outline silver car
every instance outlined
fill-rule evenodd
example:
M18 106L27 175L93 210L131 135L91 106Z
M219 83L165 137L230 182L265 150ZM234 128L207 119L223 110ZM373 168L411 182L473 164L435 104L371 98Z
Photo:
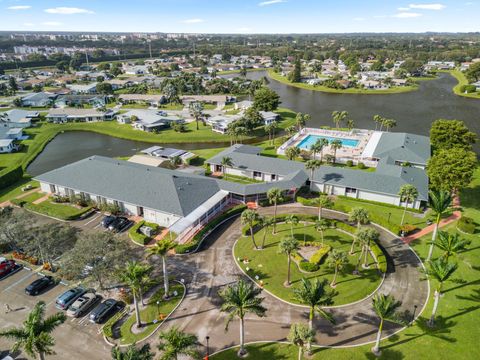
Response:
M73 317L81 317L99 301L101 300L101 296L90 292L88 292L79 297L67 310L67 315Z

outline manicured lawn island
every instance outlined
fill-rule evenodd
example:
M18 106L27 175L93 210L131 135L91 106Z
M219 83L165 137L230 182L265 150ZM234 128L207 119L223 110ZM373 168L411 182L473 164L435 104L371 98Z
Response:
M471 93L465 93L460 90L462 86L466 85L470 84L469 83L463 72L459 70L452 70L448 71L444 71L449 73L454 77L455 77L458 82L458 84L454 86L453 91L456 95L470 98L479 99L480 99L480 94L479 92Z
M332 280L333 276L333 269L328 268L324 261L328 255L323 257L320 262L320 267L318 271L310 272L301 271L296 263L292 261L291 272L291 287L284 286L287 276L287 256L278 252L280 239L291 236L291 228L289 224L279 223L277 227L277 232L274 236L270 227L267 232L265 240L265 248L261 250L255 250L250 237L241 237L234 246L234 256L242 270L257 282L274 295L288 302L298 303L293 297L293 292L292 288L298 285L302 278L312 279L316 278ZM373 257L369 256L370 269L360 269L360 275L353 275L359 254L359 250L352 256L348 256L349 263L344 267L344 271L338 274L336 290L337 294L333 297L334 305L342 305L360 300L374 292L381 282L382 277L375 265ZM353 239L351 235L336 229L326 229L324 233L324 244L338 251L349 252ZM305 224L301 223L293 227L294 238L299 242L301 248L304 240L308 242L321 242L321 235L312 223ZM305 253L315 253L319 248L318 246L308 247L308 246L299 251ZM256 240L259 245L262 241L265 230L261 229L256 234Z
M128 233L131 240L138 244L143 246L149 243L152 239L152 237L150 237L140 232L140 227L145 226L152 228L153 231L156 236L163 228L158 225L158 224L146 222L142 220L137 223L130 228Z
M141 341L153 333L166 317L173 311L183 298L184 292L184 286L178 283L171 283L170 290L171 295L168 300L163 300L164 288L159 289L148 301L145 307L141 308L140 313L141 318L144 325L141 329L134 332L131 330L135 325L136 320L134 310L120 326L117 340L123 345L130 344ZM112 333L112 327L115 328L118 318L113 318L106 323L103 330L104 334L107 338L111 338L115 332ZM176 291L177 295L173 295ZM156 304L159 300L159 305Z

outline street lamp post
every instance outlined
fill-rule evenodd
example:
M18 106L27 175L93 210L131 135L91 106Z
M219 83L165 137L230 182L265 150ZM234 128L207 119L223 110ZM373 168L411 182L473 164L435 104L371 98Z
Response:
M157 307L157 319L159 317L160 313L159 312L159 308L160 302L159 299L156 303Z

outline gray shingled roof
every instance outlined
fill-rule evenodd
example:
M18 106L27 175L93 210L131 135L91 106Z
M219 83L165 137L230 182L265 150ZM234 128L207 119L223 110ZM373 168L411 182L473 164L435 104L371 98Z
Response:
M99 156L93 156L37 176L36 180L102 196L124 202L180 216L186 216L220 190L216 180L192 175L177 171L157 168Z
M409 133L391 133L383 132L372 156L380 159L389 156L393 157L397 161L408 162L420 164L426 164L428 159L430 158L430 141L428 137Z

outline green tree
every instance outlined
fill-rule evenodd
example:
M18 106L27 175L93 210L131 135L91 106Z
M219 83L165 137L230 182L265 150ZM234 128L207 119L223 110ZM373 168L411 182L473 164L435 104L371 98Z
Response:
M262 241L260 248L261 249L265 248L264 247L267 233L270 227L274 225L274 219L271 217L260 217L259 220L259 225L264 229Z
M471 64L469 68L465 73L465 75L469 81L470 82L475 82L479 80L480 80L480 63L478 62Z
M451 193L447 191L429 191L429 206L432 210L435 216L435 225L429 250L427 258L427 261L430 261L432 256L437 234L442 216L449 210L452 200Z
M435 319L436 312L438 308L439 302L440 299L443 295L442 291L444 282L448 281L457 269L458 265L453 263L449 263L442 257L428 263L428 267L426 271L425 270L426 275L436 280L436 283L434 295L434 303L431 316L428 323L429 326L433 327Z
M228 167L232 167L233 165L233 161L231 157L225 156L226 157L222 157L221 163L222 167L222 171L224 175L225 179L227 179L227 171L226 171Z
M375 131L377 130L378 126L383 124L383 122L384 118L382 116L378 115L374 115L373 118L374 123L375 121Z
M136 318L136 326L141 327L142 325L139 308L138 299L141 295L143 291L145 283L149 280L148 277L152 270L151 266L143 265L135 261L129 261L123 269L118 272L118 276L119 280L127 286L131 291L133 296Z
M292 253L296 251L298 248L298 242L295 238L291 237L284 237L279 243L279 253L283 253L283 254L287 255L287 279L285 283L285 286L290 286L291 282L290 283L291 265L291 257Z
M369 223L369 214L368 210L362 207L353 207L349 213L349 217L348 220L352 222L356 222L357 226L357 230L360 229L360 226Z
M379 238L379 234L377 230L372 228L366 227L365 228L361 228L357 231L355 239L360 243L361 247L361 251L357 261L356 271L354 272L358 273L359 269L359 265L363 256L364 259L363 268L368 268L368 256L370 249L370 242L377 242Z
M293 344L298 347L298 360L302 360L304 350L306 347L308 352L309 345L314 341L315 331L309 328L303 324L299 323L300 324L292 324L287 339Z
M299 58L297 58L294 65L294 69L290 77L290 81L294 83L302 82L301 81L301 63Z
M56 353L52 349L55 344L55 340L51 333L60 325L66 321L66 315L62 312L58 312L46 318L45 317L45 302L41 301L36 304L23 323L23 327L6 330L0 332L0 337L4 337L15 341L11 351L15 352L22 349L30 356L42 360L44 360L46 355L52 355Z
M342 148L343 145L341 141L342 140L336 139L330 142L330 144L331 150L332 148L334 153L333 158L333 163L337 162L336 161L336 158L337 150L341 148Z
M372 303L373 309L376 314L380 320L375 344L371 351L378 356L380 355L380 341L384 323L386 321L396 323L403 323L398 314L397 309L401 306L401 302L395 300L394 296L377 293L372 299Z
M278 127L278 126L277 122L272 122L268 124L267 123L264 127L264 131L268 134L270 144L274 145L275 143L275 131Z
M319 153L321 154L320 162L322 162L322 154L324 147L328 145L328 140L324 138L321 138L317 139L315 143L314 143L310 146L310 150L312 153L312 158L314 159L316 158L316 154Z
M355 123L353 119L348 119L346 124L348 129L351 131L355 126Z
M196 122L196 129L199 130L199 120L203 118L203 112L204 108L202 103L197 101L196 101L189 103L189 110L191 117L192 115Z
M418 191L414 185L408 184L404 184L406 185L402 185L400 189L398 194L400 198L401 201L405 203L405 207L402 216L401 222L400 226L404 224L404 220L409 203L414 203L414 202L418 196Z
M298 216L294 215L295 214L291 214L286 216L285 221L288 224L290 224L291 234L292 238L294 237L293 230L294 226L298 225L299 221L299 220Z
M245 348L244 329L244 319L247 314L251 313L259 317L264 317L267 310L262 304L264 299L259 296L262 290L254 285L250 282L248 283L244 280L240 280L236 283L228 286L218 293L223 302L220 309L223 312L228 313L225 330L228 330L229 323L235 318L239 318L240 322L240 348L237 354L242 357L247 355L247 352Z
M198 340L195 335L184 333L176 327L171 327L169 330L161 332L159 335L160 343L157 348L163 352L159 359L162 360L178 360L178 355L184 355L194 359L201 359L200 353L197 350L198 344Z
M278 94L274 91L267 87L262 87L255 92L254 97L254 101L253 105L256 110L261 111L272 111L276 110L281 102Z
M318 218L315 222L315 229L320 232L321 236L321 247L323 247L324 243L324 231L325 231L329 228L329 224L327 220L326 219L322 219L318 220Z
M241 218L242 225L243 224L249 226L249 230L253 244L256 250L258 247L255 241L254 231L254 227L256 224L258 220L259 216L257 212L253 210L249 209L242 211Z
M285 151L285 156L286 156L288 160L292 161L300 155L300 150L298 147L294 146L289 146Z
M466 150L471 150L473 145L476 141L477 136L467 128L464 121L439 119L432 123L430 131L430 141L432 146L435 151L445 149L458 148L462 148Z
M127 347L126 351L122 351L120 347L116 346L112 348L111 352L112 360L153 360L154 354L150 350L150 344L146 344L139 348L133 344Z
M147 257L153 256L157 256L161 257L162 261L163 274L164 284L164 297L166 300L169 296L169 280L167 263L167 259L169 252L175 248L175 242L167 238L163 238L155 243L152 247L147 248Z
M334 249L329 253L329 255L326 262L327 267L334 270L334 275L330 285L333 288L335 288L337 284L336 279L337 281L337 276L339 271L343 271L346 266L349 263L346 252L338 251Z
M282 201L283 199L283 195L282 190L276 187L272 187L274 188L270 188L267 192L267 198L269 202L269 203L274 205L273 228L273 234L277 233L276 232L276 223L277 207L278 203Z
M306 124L311 118L309 114L305 114L300 112L296 114L295 121L296 126L298 130L299 131L306 126Z
M348 112L346 111L334 111L332 112L332 116L333 122L334 122L337 129L340 128L340 123L344 121L348 116Z
M474 152L458 148L453 148L446 150L439 150L431 157L427 164L427 173L432 187L437 190L443 190L456 192L470 183L473 177L473 174L477 165L477 158Z
M305 165L306 170L310 170L310 174L311 184L313 183L314 173L321 165L321 161L319 160L308 160Z
M314 205L318 207L318 220L320 221L322 218L322 212L323 208L330 208L333 204L333 203L329 196L324 194L322 194L317 198L313 199L312 202Z
M453 234L445 231L439 231L437 240L434 245L439 249L443 251L442 257L448 262L450 257L456 255L460 252L465 250L470 243L470 240L465 240L460 238L458 233Z

